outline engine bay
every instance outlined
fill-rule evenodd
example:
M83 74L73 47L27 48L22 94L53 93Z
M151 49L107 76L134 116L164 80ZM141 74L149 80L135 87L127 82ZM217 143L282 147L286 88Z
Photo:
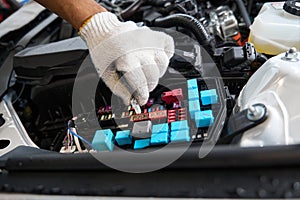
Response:
M277 54L270 54L255 48L260 45L255 38L255 31L249 28L264 5L279 6L283 13L284 2L267 3L263 1L237 1L167 0L160 1L154 0L121 1L117 0L103 0L99 3L125 21L130 20L135 22L140 26L147 26L151 28L160 28L175 38L175 56L171 59L168 70L155 90L151 92L148 102L145 106L124 105L121 100L110 91L97 75L85 44L69 24L47 10L41 11L34 20L26 24L22 28L5 35L0 39L0 64L3 68L10 60L13 70L4 95L8 96L30 139L41 149L65 153L104 151L113 151L119 149L138 152L139 148L149 150L154 147L162 148L166 145L189 145L200 146L206 142L212 145L253 146L258 145L243 142L243 133L264 123L270 115L266 104L255 102L249 106L245 103L238 105L237 101L247 101L239 99L240 93L253 74ZM280 143L277 141L267 143L272 146ZM297 50L293 50L295 55L292 59L297 59ZM87 92L77 94L77 90ZM290 144L288 141L279 144Z
M20 3L14 8L19 10L0 23L0 183L1 197L13 193L39 194L38 199L45 195L52 199L59 195L79 195L80 200L88 196L122 197L185 198L288 198L300 196L300 184L299 123L300 46L299 0L278 1L248 0L102 0L96 1L123 21L134 21L138 27L147 26L151 29L166 33L174 39L175 51L168 68L144 106L139 106L134 98L129 105L112 92L98 75L86 44L71 25L45 8L34 2L6 0L10 3Z

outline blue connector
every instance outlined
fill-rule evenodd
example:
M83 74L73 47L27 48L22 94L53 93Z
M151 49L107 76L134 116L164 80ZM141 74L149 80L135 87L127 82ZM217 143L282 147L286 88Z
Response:
M200 111L200 101L198 100L192 100L194 101L189 101L189 109L190 115L192 119L195 119L195 113L199 111Z
M190 133L188 129L184 130L176 131L172 131L171 133L171 137L170 138L171 142L189 142L191 140Z
M130 135L130 131L128 130L124 130L126 131L118 131L116 134L116 135L115 139L117 143L121 146L123 145L127 145L132 143L132 136Z
M196 126L199 128L208 127L212 125L214 121L214 117L212 111L213 110L208 110L204 111L200 111L195 113L195 118Z
M205 105L216 104L218 101L218 97L216 89L213 89L209 90L204 90L200 92L201 100L202 104Z
M186 120L182 120L184 121L180 121L172 122L171 125L171 132L183 130L189 130L188 121Z
M147 147L150 146L150 139L148 138L146 139L136 140L134 144L134 148L135 150L138 149L142 149Z
M111 130L109 129L105 130L100 130L96 131L96 132L92 141L92 145L93 149L97 150L98 151L113 151L114 145L114 136Z

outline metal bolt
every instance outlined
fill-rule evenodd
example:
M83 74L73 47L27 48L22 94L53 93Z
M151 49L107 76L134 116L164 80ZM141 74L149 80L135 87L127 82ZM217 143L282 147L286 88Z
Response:
M252 105L248 107L248 109L247 118L252 121L258 121L262 119L265 115L266 114L266 110L264 106L262 105L256 104L258 105Z
M298 57L298 53L296 48L294 47L292 47L292 48L288 50L285 54L285 56L281 59L292 62L297 62L299 61Z

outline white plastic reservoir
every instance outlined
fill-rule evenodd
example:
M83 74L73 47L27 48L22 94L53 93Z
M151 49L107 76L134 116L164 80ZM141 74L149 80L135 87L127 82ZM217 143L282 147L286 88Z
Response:
M279 2L265 3L259 13L254 22L250 27L250 31L249 42L253 43L255 47L258 52L267 54L272 55L277 55L286 51L292 47L297 47L295 48L300 49L300 0L292 0L284 2Z
M249 108L252 105L260 103L263 104L267 107L268 117L263 123L245 132L242 137L239 145L243 147L258 146L289 145L292 144L300 144L300 53L294 48L288 51L290 52L278 55L270 59L259 69L255 72L241 92L237 104L242 110Z

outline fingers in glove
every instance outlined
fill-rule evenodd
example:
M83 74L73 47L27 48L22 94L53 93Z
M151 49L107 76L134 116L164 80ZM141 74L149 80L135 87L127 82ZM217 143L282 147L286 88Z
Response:
M162 34L165 34L165 38L164 49L166 54L169 60L170 59L173 57L175 51L175 47L173 38L170 36L164 33Z
M157 85L159 81L160 72L159 67L153 56L144 56L142 62L141 60L142 69L147 80L148 91L150 92L154 90ZM148 55L152 55L154 54L153 51L149 51L144 53L148 53Z
M154 59L157 64L157 66L159 70L159 78L163 76L165 73L168 67L170 60L166 53L163 51L155 51L155 55Z
M129 87L129 90L133 95L141 106L147 103L149 96L149 92L147 82L147 80L143 71L142 68L141 64L135 53L131 53L128 55L124 56L120 58L115 62L117 71L121 72L127 83Z
M136 99L140 105L145 105L147 102L149 98L149 92L146 78L141 67L137 67L128 72L124 73L126 74L123 73L123 75L126 81L129 86L129 90L133 95Z
M163 32L156 31L152 31L156 34L155 38L157 38L157 45L158 45L163 49L167 56L169 60L170 59L173 57L175 51L175 47L173 37Z
M119 77L119 76L116 72L108 70L106 70L103 74L102 78L105 83L109 88L115 95L120 97L123 101L125 105L129 105L130 104L131 96L132 96L127 87L122 81Z

